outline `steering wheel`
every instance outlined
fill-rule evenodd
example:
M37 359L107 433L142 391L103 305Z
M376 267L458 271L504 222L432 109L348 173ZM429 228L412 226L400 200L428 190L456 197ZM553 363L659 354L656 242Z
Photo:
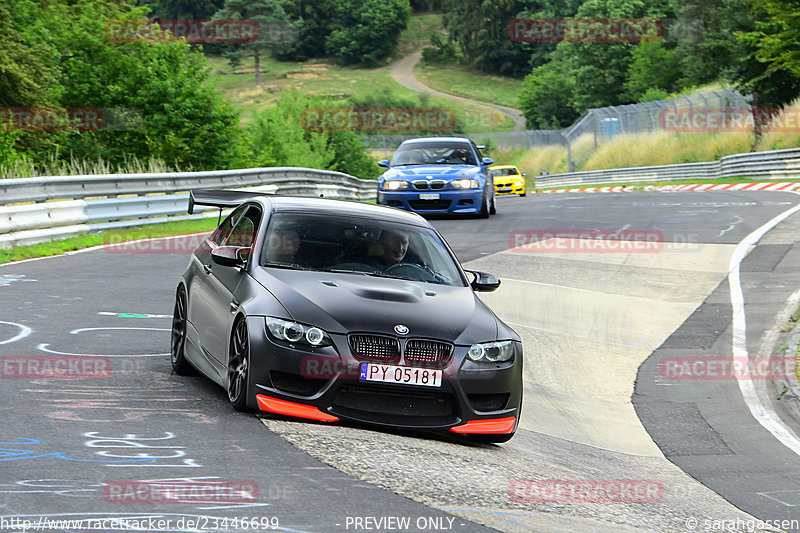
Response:
M397 263L386 268L385 272L391 274L402 277L407 277L423 281L432 281L436 280L436 275L429 270L419 265L412 263Z

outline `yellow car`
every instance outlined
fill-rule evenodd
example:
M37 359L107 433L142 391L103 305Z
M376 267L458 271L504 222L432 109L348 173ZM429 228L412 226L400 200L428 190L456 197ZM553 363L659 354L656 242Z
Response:
M489 171L494 183L496 195L517 194L524 197L526 193L525 173L521 173L517 167L512 165L495 165L490 167Z

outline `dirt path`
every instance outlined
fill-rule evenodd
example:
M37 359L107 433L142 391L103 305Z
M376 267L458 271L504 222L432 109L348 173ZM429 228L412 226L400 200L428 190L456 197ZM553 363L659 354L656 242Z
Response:
M414 75L414 68L421 58L421 51L416 52L397 61L391 65L391 75L393 79L405 87L418 92L422 92L446 98L467 102L492 108L502 113L511 118L514 123L514 127L513 131L517 132L525 130L525 119L521 110L509 107L475 100L445 93L429 87L421 83Z

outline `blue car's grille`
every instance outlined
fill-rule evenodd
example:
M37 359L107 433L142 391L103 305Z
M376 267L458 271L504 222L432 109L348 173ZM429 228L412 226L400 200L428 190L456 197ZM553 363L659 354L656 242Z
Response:
M440 199L438 200L410 200L409 204L413 210L444 210L450 208L451 200Z

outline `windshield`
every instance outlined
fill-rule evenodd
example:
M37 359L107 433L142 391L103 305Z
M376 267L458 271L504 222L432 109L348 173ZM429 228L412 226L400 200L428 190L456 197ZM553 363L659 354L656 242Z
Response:
M506 169L501 168L497 169L490 169L490 174L492 177L511 176L518 175L518 171L514 168L508 168Z
M437 234L428 228L369 219L363 219L333 215L312 215L296 213L277 213L271 218L264 243L261 262L263 267L349 273L402 279L455 286L464 286L464 282L452 257Z
M391 162L391 166L443 164L452 165L477 165L477 161L469 144L464 142L417 142L400 145Z

